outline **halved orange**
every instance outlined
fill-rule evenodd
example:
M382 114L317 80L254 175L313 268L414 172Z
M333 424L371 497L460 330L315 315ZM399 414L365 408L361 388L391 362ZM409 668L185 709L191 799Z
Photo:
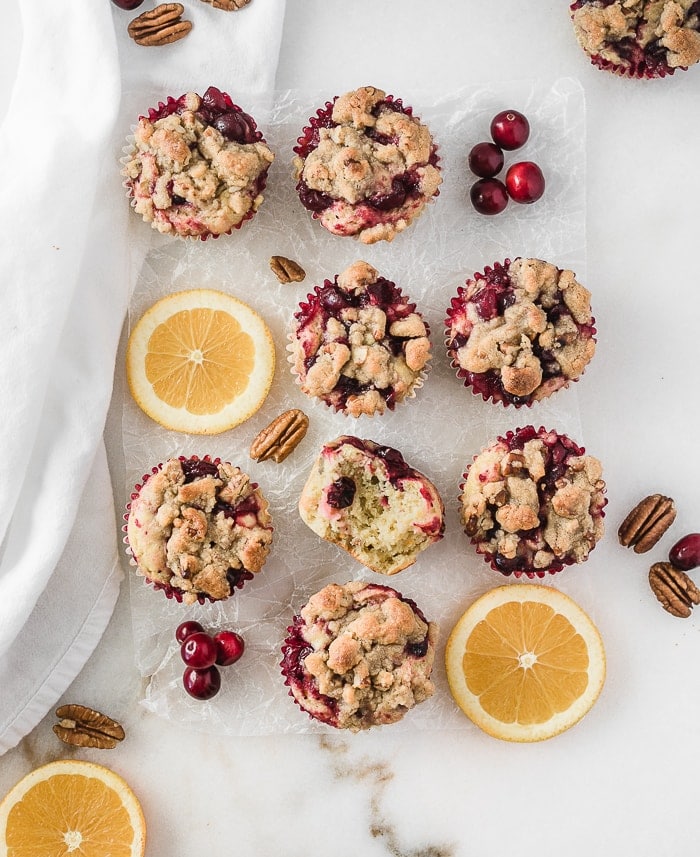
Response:
M591 619L571 598L555 588L533 584L511 584L495 588L476 600L458 620L448 640L445 654L448 683L453 697L465 714L479 727L492 736L514 742L528 742L548 739L570 728L588 712L599 696L605 679L605 654L600 634Z
M140 804L127 783L110 769L89 762L74 760L61 760L39 767L20 780L0 803L0 854L15 857L64 857L72 853L86 857L143 857L145 849L145 823Z
M240 424L258 410L267 396L273 379L275 364L275 350L270 330L260 315L245 303L223 292L207 289L193 289L172 294L158 301L141 317L130 334L126 356L127 381L135 401L148 416L168 429L195 434L218 434Z

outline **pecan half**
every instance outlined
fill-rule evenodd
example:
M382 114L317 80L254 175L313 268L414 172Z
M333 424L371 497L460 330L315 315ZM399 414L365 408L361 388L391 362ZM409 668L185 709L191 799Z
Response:
M296 447L300 443L307 431L309 423L308 417L299 409L291 409L281 414L257 435L250 446L250 457L257 461L262 461L271 459L277 463L282 462Z
M660 562L653 564L649 572L649 583L654 594L666 611L677 617L686 618L690 616L693 606L700 604L700 591L686 573L673 567L669 562Z
M250 3L252 0L202 0L215 8L227 11L236 11L241 9Z
M193 26L192 22L181 18L184 12L184 6L179 3L163 3L154 8L143 13L132 20L129 24L127 30L132 39L138 44L144 46L159 46L169 44L181 39L189 33Z
M299 282L303 281L306 275L305 271L298 263L283 256L273 255L270 259L270 267L277 277L280 282L286 284L292 282Z
M659 494L653 494L641 500L628 515L619 527L618 536L620 544L626 547L632 546L635 553L645 553L656 544L676 518L676 508L672 499Z
M120 724L100 712L79 704L67 704L59 707L56 711L56 715L61 721L53 726L53 731L65 743L81 747L90 747L104 749L113 749L125 736L124 730Z

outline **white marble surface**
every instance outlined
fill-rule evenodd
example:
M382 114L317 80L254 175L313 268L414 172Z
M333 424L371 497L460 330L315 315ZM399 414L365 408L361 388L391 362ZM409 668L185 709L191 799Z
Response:
M472 84L576 77L583 86L587 104L587 284L594 291L600 350L577 390L585 445L603 460L608 486L608 534L586 565L563 574L583 576L580 603L592 612L607 645L608 679L599 703L577 727L550 742L521 746L502 743L470 728L446 732L384 729L353 737L335 733L233 739L198 733L155 717L139 705L144 683L135 669L127 585L102 643L64 698L104 709L124 724L128 738L112 752L76 751L74 755L110 765L129 780L142 801L148 825L148 857L207 857L211 854L278 855L320 854L415 857L616 853L624 857L694 854L696 790L687 776L700 758L699 614L683 621L664 613L647 588L646 571L683 532L700 530L700 462L696 451L700 350L696 252L700 190L696 143L700 136L700 67L653 83L618 80L591 67L574 41L564 0L539 0L524 11L521 0L378 3L373 0L289 0L276 87L338 92L370 82L405 95L417 90L447 91ZM680 513L673 529L648 557L638 557L618 546L614 531L629 507L642 495L657 491L674 496ZM16 748L0 758L0 795L36 764L72 754L52 735L50 715ZM124 379L119 360L107 432L117 508L123 503L120 426ZM5 35L7 51L0 51L2 80L11 80L15 41Z

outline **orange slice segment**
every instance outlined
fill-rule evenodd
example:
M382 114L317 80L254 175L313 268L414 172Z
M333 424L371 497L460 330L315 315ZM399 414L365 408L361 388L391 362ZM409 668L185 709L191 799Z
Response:
M145 823L140 804L127 783L119 776L103 766L76 760L66 760L50 763L34 770L16 784L0 804L0 844L2 852L10 857L64 857L71 852L86 857L143 857L145 849Z
M588 712L598 698L605 679L605 652L599 632L587 614L570 598L555 588L531 584L511 584L491 590L471 605L455 625L446 647L446 667L449 686L454 699L469 718L488 734L505 740L521 742L544 740L569 729Z
M269 391L274 374L275 354L272 336L263 319L248 305L225 293L213 290L195 289L169 295L152 306L136 324L129 338L126 361L128 383L134 399L146 414L161 425L172 430L198 434L217 434L234 427L250 417L261 406Z

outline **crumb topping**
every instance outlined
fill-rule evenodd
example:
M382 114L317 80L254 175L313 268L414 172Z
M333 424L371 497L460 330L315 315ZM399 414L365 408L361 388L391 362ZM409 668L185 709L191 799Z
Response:
M290 686L295 697L304 708L310 695L321 718L337 727L356 731L400 720L408 710L432 696L435 687L430 679L438 633L437 625L426 621L412 603L403 599L394 589L355 581L344 585L330 584L310 598L300 612L302 622L297 626L300 637L311 651L303 657L302 668L314 692L302 682L292 682ZM318 699L318 694L328 699L324 710L324 699Z
M228 232L257 210L263 200L261 182L274 158L272 151L263 141L241 143L227 138L213 125L204 121L199 111L202 99L195 93L188 93L182 110L152 121L144 116L140 118L135 133L134 150L123 171L133 196L134 209L158 231L186 236L219 235Z
M456 365L477 388L473 376L488 375L493 399L522 404L542 399L579 378L595 353L594 320L591 313L590 292L576 280L573 272L541 260L520 258L491 269L469 281L453 301L446 320L448 352Z
M435 148L428 128L379 89L369 86L355 90L337 98L332 107L330 127L318 127L318 143L303 157L297 156L294 161L295 176L304 186L327 200L327 206L314 214L329 231L341 235L357 235L363 243L391 240L419 215L429 200L436 195L442 180L434 155Z
M576 35L581 45L589 56L599 56L613 64L628 67L639 60L629 46L634 44L643 51L661 53L667 66L672 69L685 68L700 61L700 4L695 0L615 0L603 3L598 0L574 5L572 16Z
M264 565L272 540L272 526L267 504L261 492L239 468L224 462L215 465L204 461L204 473L191 479L181 459L170 459L144 483L130 507L127 526L128 543L140 572L150 580L183 591L185 602L191 603L200 593L216 601L228 597L241 579L241 572L258 573Z
M300 514L305 523L322 538L345 550L361 563L378 573L392 575L412 565L421 551L442 538L444 530L444 507L436 488L424 475L409 466L397 450L369 441L346 435L324 445L302 491L299 503Z
M501 571L550 569L556 561L583 562L604 533L602 512L605 488L600 461L591 455L577 454L578 448L564 436L541 430L537 435L533 430L522 436L530 438L516 445L502 438L479 454L469 468L461 496L461 517L465 530L481 551L496 558L496 565Z
M358 261L338 276L333 284L327 282L295 316L298 323L291 336L293 368L300 381L303 392L353 416L380 414L404 400L415 388L431 356L427 327L414 305L408 302L393 284L381 278L376 270L366 262Z

